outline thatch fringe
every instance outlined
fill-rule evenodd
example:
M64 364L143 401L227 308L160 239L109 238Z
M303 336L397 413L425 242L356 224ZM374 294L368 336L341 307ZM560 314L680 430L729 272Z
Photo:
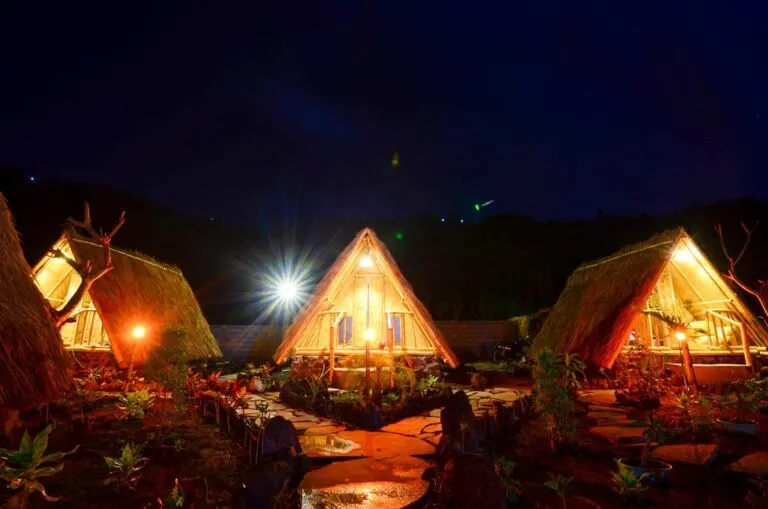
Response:
M565 288L532 345L534 351L547 348L579 354L584 359L602 367L611 367L627 340L633 320L648 299L660 275L670 258L674 248L685 233L681 228L658 234L645 242L631 245L608 257L584 264L577 268L568 280Z
M190 286L178 268L158 261L140 253L112 248L113 270L92 285L90 295L106 329L115 358L122 367L129 363L134 343L130 333L135 326L144 325L148 330L148 337L137 348L135 363L142 364L152 349L160 342L162 335L167 329L180 329L187 334L189 360L199 360L221 358L222 354ZM69 240L75 257L81 261L89 258L95 266L103 265L101 246L88 239L74 237Z
M47 302L38 290L30 276L31 270L24 258L18 234L5 198L0 193L0 407L13 408L33 407L58 398L73 389L73 382L67 370L69 364Z

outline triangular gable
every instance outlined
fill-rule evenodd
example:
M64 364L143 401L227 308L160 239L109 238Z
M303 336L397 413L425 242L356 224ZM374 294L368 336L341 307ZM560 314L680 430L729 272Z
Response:
M394 287L405 305L413 315L414 319L434 348L435 353L439 355L452 367L459 365L457 358L446 344L444 338L435 325L429 313L417 297L386 247L370 228L364 228L339 256L318 285L306 304L286 333L283 343L279 346L273 358L278 363L284 362L298 345L300 339L318 313L325 311L343 286L354 273L361 256L365 254L371 257L384 276Z
M190 361L221 357L222 353L203 315L192 290L180 270L142 255L113 247L111 251L114 269L92 285L89 296L109 338L109 346L120 367L128 366L134 345L129 335L132 328L139 325L147 327L152 334L136 347L135 361L137 365L143 364L152 348L159 340L162 333L168 328L179 328L188 334L188 352ZM78 261L92 260L97 269L101 263L101 246L91 240L65 234L54 244L54 248L65 249ZM36 266L32 274L36 277L50 259L47 255Z
M531 346L534 351L550 348L562 352L577 353L583 358L601 367L610 368L627 342L633 321L637 315L644 307L660 278L681 246L685 247L695 262L701 266L707 278L715 284L718 290L729 298L734 309L750 327L750 339L757 344L764 344L767 335L735 293L725 282L709 260L705 257L685 230L680 228L658 234L645 242L629 246L608 257L581 265L569 278L564 289L547 320Z

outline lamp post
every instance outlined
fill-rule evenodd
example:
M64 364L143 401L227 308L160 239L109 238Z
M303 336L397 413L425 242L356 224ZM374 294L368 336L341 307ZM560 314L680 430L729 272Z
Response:
M131 382L136 352L139 343L145 338L146 334L146 327L142 325L138 325L133 328L131 332L131 336L133 340L133 345L129 365L126 384L124 390L127 392Z
M365 393L366 399L370 399L370 343L374 340L375 336L375 332L373 328L368 328L365 333Z

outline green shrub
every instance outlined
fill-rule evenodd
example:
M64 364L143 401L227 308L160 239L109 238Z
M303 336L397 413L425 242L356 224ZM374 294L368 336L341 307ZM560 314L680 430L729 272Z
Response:
M60 452L44 455L48 445L48 438L53 426L49 425L33 439L25 430L18 450L12 451L0 448L0 479L7 482L11 490L21 490L12 496L6 507L25 509L28 505L31 494L37 492L47 501L52 502L61 499L48 495L41 479L54 475L61 471L64 467L63 463L54 463L75 452L79 446L77 446L71 451L64 453Z

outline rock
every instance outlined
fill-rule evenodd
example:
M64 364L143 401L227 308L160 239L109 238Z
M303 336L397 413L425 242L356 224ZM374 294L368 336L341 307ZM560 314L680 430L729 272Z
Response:
M644 432L644 428L640 427L608 426L598 426L590 428L590 433L601 437L615 444L636 443L641 443L645 442Z
M579 394L579 400L592 404L601 405L611 405L616 403L617 401L616 395L614 390L591 390L589 391L584 391Z
M409 436L417 437L425 433L435 433L443 431L439 418L426 416L414 416L399 421L381 428L382 432L396 433Z
M743 457L730 465L728 468L733 471L752 475L763 476L768 476L768 452L756 452Z
M361 430L343 431L339 433L323 435L303 435L299 439L308 457L373 457L380 458L401 455L432 455L435 450L434 446L421 439L385 432L372 432Z
M455 507L470 507L474 509L503 509L507 507L506 490L502 482L496 474L494 466L490 459L486 457L472 454L462 454L454 457L446 463L441 473L442 480L447 488L449 500L442 500L443 503L451 503Z
M474 413L468 397L463 391L458 391L452 395L448 402L441 412L440 420L444 437L456 443L463 443L463 452L474 452L478 448L483 436L482 429L478 420Z
M422 475L429 466L424 460L407 456L397 456L383 459L366 458L355 460L336 462L310 472L304 478L299 487L302 498L302 507L319 507L352 508L361 507L394 508L404 507L417 501L426 493L428 482L422 479Z
M266 386L264 382L261 378L253 376L248 383L248 391L252 393L262 393L266 391Z
M677 445L667 445L661 446L651 452L650 457L653 459L670 463L682 463L702 466L709 465L717 456L718 450L716 444L679 444Z
M289 483L295 471L288 462L283 461L260 464L258 468L250 477L246 483L246 507L249 509L270 509L274 507L275 499L279 496L281 492L286 491Z
M473 389L482 390L486 388L488 381L486 377L480 373L473 373L471 380L471 384L470 384Z
M297 432L293 424L282 416L277 416L269 420L263 434L261 451L263 456L267 457L293 449L295 455L301 454L302 450L298 437Z
M322 422L314 424L308 428L304 431L304 435L325 435L329 434L338 433L346 430L346 426L341 424L337 424L331 421L322 421Z

